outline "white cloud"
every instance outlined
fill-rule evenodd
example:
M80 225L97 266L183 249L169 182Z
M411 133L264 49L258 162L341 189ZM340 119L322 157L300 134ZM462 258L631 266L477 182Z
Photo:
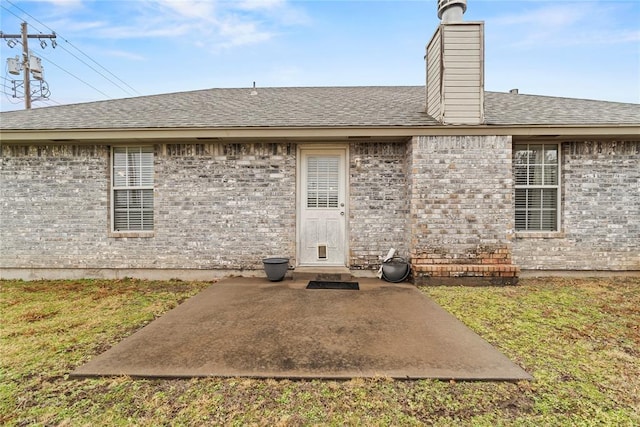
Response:
M568 46L575 45L605 45L640 42L640 30L617 30L613 31L580 32L574 33L573 37L567 39L562 42L562 45Z
M182 36L186 34L192 29L188 24L168 26L160 26L146 25L142 23L137 24L103 28L96 33L100 38L123 39L159 38L176 37Z
M46 2L51 4L55 6L55 7L66 8L77 8L82 6L83 0L45 0Z
M512 47L529 48L548 46L560 47L597 44L601 45L634 42L640 40L640 31L620 29L612 18L613 14L619 6L610 4L609 5L591 1L572 1L559 4L544 2L544 6L524 9L520 13L501 15L487 19L488 31L493 31L497 34L496 39L502 40L504 44ZM540 3L528 2L524 5L539 5Z
M94 30L106 27L110 25L108 21L99 21L97 20L93 21L71 20L67 18L63 18L49 23L49 27L50 26L55 29L56 28L62 29L63 34L67 34L75 32L83 32L89 30Z
M246 20L242 20L235 16L229 16L220 23L218 29L222 39L220 46L224 47L228 47L258 43L266 41L272 38L274 34L269 31L260 29L257 23Z
M266 9L270 9L283 7L287 3L283 0L239 0L236 2L239 8L249 10Z
M107 56L122 58L135 61L144 61L148 59L143 56L136 53L126 51L118 50L108 50L103 52L104 55Z
M537 28L559 28L574 24L581 21L585 16L589 16L592 12L593 7L589 5L577 8L575 4L567 3L562 4L546 6L533 10L528 10L521 13L505 15L492 19L488 19L492 24L503 25L524 25Z
M157 0L158 4L178 13L180 15L189 18L202 19L207 20L213 18L216 8L216 2L212 1L186 0Z
M309 20L305 13L285 0L239 0L235 1L221 0L146 0L142 1L116 3L120 8L97 8L102 2L86 3L86 7L93 7L93 13L101 13L101 20L82 20L90 15L84 14L75 19L66 18L66 23L58 27L71 29L78 32L89 29L93 30L93 35L104 38L120 39L162 38L187 36L191 43L198 44L203 39L207 40L206 45L214 51L223 48L262 43L273 38L282 32L283 28L307 24ZM56 1L75 1L73 0L52 0Z

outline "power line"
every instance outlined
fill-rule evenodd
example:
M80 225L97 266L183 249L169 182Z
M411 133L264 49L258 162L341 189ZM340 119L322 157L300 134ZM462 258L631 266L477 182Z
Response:
M56 34L46 35L41 33L37 35L27 34L27 23L23 22L21 26L21 34L6 34L0 33L0 38L7 39L13 39L22 38L23 60L21 66L24 71L24 77L22 81L24 86L24 92L25 108L30 110L32 98L30 75L31 71L30 62L34 56L34 52L28 48L27 42L29 38L51 38L55 43ZM50 59L42 58L89 87L95 90L110 99L112 99L112 97L74 74L60 66ZM35 77L37 79L42 80L42 68L38 67L39 78ZM42 83L40 89L42 96L36 100L40 101L49 95L42 95Z
M28 48L28 40L38 38L42 47L46 47L46 41L41 39L50 39L53 47L56 45L56 35L54 31L53 34L28 34L28 26L27 22L22 22L21 27L21 32L18 34L5 34L0 31L0 39L6 39L10 42L14 39L21 39L23 51L22 63L19 63L17 56L12 64L7 64L10 68L8 71L16 74L23 70L23 77L25 109L30 109L32 103L31 80L32 75L37 80L43 81L42 69L39 58L31 54ZM46 97L42 91L42 82L40 88L41 97ZM13 47L16 43L13 43L9 46Z
M135 96L135 95L112 80L110 79L99 71L86 62L70 51L63 46L61 45L57 45L60 47L65 51L75 58L79 61L81 62L111 83L130 96Z
M49 58L45 56L42 59L50 63L59 69L68 74L72 77L103 95L110 99L114 99L112 97L89 83L85 81L71 72L67 70L60 66ZM0 76L5 80L10 81L14 81L4 76ZM33 50L29 49L29 54L34 54ZM62 105L64 104L59 104Z
M1 87L6 90L11 90L12 92L14 88L5 84L2 84Z
M42 102L48 106L59 106L64 105L50 98L40 101Z
M67 39L58 33L56 33L60 38L90 60L92 62L101 68L113 77L119 81L130 89L138 95L142 95L142 94L123 80L114 74L109 70L105 67L100 64L92 58L87 54L77 47ZM75 55L65 48L61 46L63 49L86 65L116 86L130 95L132 94L99 72L94 68L90 66L84 61L80 59ZM54 31L50 27L33 16L9 0L5 0L14 7L33 19L42 25L50 31Z
M3 90L1 93L5 95L7 99L10 103L15 105L20 103L22 102L21 100L14 97L13 94L10 94L6 92Z
M110 99L114 99L113 98L99 89L85 81L80 78L69 71L63 68L54 62L47 58L42 58L53 65L76 79L86 85L100 93Z
M113 99L113 97L109 95L92 85L76 75L62 67L46 56L42 56L44 57L42 59L50 63L62 71L63 71L82 83L91 88L110 99ZM29 52L33 54L33 52L30 48Z
M93 67L85 61L80 58L62 45L57 45L62 49L68 53L82 63L110 82L121 90L126 93L130 96L135 96L131 92L121 86L109 78ZM26 12L22 11L26 14L31 17L51 31L53 31L45 24L44 24ZM35 28L36 30L41 32L39 28ZM70 44L67 39L63 41L65 41ZM54 32L58 36L60 35ZM19 6L18 9L23 10L19 8ZM134 91L136 90L132 88ZM136 91L138 94L140 93Z
M106 76L86 62L70 51L63 46L59 46L67 52L72 56L81 62L101 76L126 93L131 96L134 96L134 94L121 86Z
M13 86L9 86L8 84L12 84L16 81L15 80L9 79L3 76L1 76L3 80L2 85L4 88L13 90L14 88Z
M1 7L19 19L23 20L21 19L23 18L17 15L9 9L4 6L0 4L0 8ZM7 1L10 3L10 1L8 0Z

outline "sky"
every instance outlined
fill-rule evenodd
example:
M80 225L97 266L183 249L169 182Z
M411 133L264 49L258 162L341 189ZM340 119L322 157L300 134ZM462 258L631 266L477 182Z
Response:
M57 34L55 49L49 39L43 49L39 39L29 39L29 51L41 58L50 99L33 101L33 108L212 88L270 87L317 86L425 85L424 49L438 25L437 0L330 0L58 0L36 1L0 0L0 30L5 34L19 34L21 22L27 21L30 34ZM468 0L464 21L485 21L485 90L506 92L517 87L520 93L623 102L640 103L640 0L561 1L541 0ZM22 55L21 43L10 49L6 40L0 40L1 79L0 110L5 111L25 108L23 98L14 98L13 81L23 78L8 73L7 58Z

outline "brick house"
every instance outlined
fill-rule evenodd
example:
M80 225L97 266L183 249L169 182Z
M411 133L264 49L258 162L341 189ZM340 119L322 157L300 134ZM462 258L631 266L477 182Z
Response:
M288 256L294 268L347 269L354 275L372 275L391 246L411 263L414 283L437 283L455 281L514 283L519 274L556 274L579 271L636 274L640 272L640 105L484 91L483 22L463 22L464 0L438 1L442 20L426 50L427 85L418 87L312 87L213 89L1 113L0 145L0 278L149 277L207 278L229 274L262 275L262 259L269 256Z

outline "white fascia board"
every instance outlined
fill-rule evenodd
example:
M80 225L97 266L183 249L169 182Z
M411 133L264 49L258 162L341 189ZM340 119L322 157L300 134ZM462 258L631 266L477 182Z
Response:
M401 127L376 127L310 128L226 128L188 129L87 129L51 130L3 130L0 134L0 143L66 143L99 142L103 143L124 142L187 140L207 140L212 143L218 140L263 139L308 140L363 138L409 138L415 136L467 136L506 135L526 137L544 136L563 137L612 137L621 136L638 138L640 134L640 124L631 125L594 125L588 126L566 125L508 126L477 125L473 126L464 125Z

